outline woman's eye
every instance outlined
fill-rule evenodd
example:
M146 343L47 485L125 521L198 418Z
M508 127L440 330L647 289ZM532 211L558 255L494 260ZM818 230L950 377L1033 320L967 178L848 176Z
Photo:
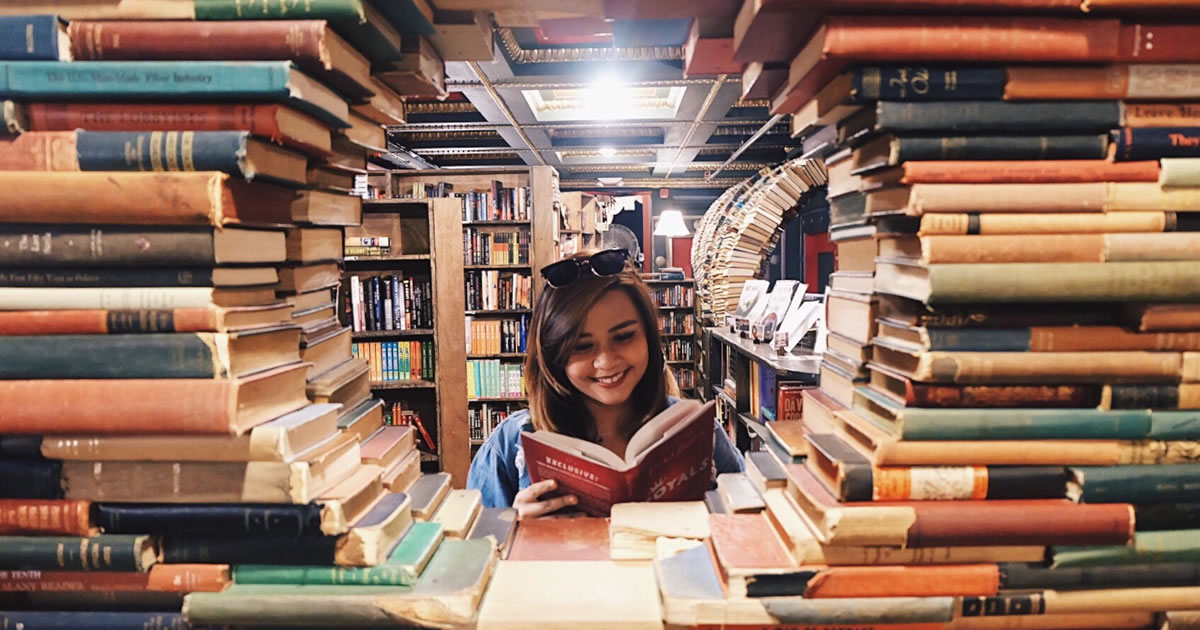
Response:
M575 347L574 351L578 353L581 352L586 352L591 350L594 344L587 343L583 343L585 344L580 344Z
M632 340L637 334L633 332L628 332L626 333L622 333L614 336L614 341L621 343L626 342Z

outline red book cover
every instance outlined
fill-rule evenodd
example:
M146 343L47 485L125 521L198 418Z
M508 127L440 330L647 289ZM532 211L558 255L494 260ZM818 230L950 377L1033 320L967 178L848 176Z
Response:
M632 436L623 459L600 445L561 434L543 431L522 434L522 442L532 483L552 478L558 481L557 494L574 494L579 499L578 508L594 516L607 516L613 504L629 502L701 500L705 492L711 488L715 404L684 400L672 405L646 423Z

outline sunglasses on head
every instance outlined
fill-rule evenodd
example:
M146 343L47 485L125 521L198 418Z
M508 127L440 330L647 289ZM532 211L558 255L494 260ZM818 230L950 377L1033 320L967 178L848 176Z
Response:
M624 269L629 256L626 249L609 249L594 254L585 258L575 258L559 261L546 266L541 269L540 273L551 287L560 288L567 286L579 278L582 269L587 266L595 276L602 277L617 275Z

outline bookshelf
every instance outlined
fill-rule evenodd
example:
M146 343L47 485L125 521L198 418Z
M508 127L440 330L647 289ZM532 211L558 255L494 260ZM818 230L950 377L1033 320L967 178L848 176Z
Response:
M526 405L521 374L526 354L520 349L520 340L532 314L532 307L543 286L536 270L557 259L557 219L562 200L556 171L550 166L387 172L384 192L408 197L435 197L443 214L453 214L458 220L456 256L439 251L436 262L441 265L458 265L461 280L455 284L462 306L458 312L467 319L447 323L461 331L463 377L454 381L438 377L439 386L450 387L464 407L454 430L460 437L451 447L465 459L461 470L445 469L464 479L475 448L482 444L497 421ZM527 282L527 299L508 300L510 293L494 289L518 286Z
M600 236L596 228L598 218L603 211L604 207L613 203L613 197L581 191L561 192L562 207L555 237L556 250L554 258L562 258L587 249L592 249L597 246Z
M455 472L455 480L464 479L469 460L460 445L465 439L452 419L465 415L465 403L442 383L461 381L465 354L457 313L463 309L461 292L444 290L462 284L462 266L441 261L461 259L461 229L456 215L446 207L456 205L452 199L365 199L362 226L346 228L346 251L357 252L345 258L339 313L352 330L351 337L356 352L372 364L370 386L373 394L384 401L387 410L414 410L432 437L433 445L420 441L423 460L433 468ZM384 184L375 176L371 184ZM366 310L374 311L368 322Z
M694 280L690 279L663 279L653 274L643 278L649 287L659 312L659 331L667 361L667 365L674 375L683 395L699 399L697 363L698 349L696 342L696 325Z

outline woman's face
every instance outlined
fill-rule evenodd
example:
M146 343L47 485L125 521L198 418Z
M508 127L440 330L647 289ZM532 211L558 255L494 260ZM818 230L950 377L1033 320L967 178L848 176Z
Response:
M586 320L568 361L566 372L571 384L593 401L606 405L620 405L626 403L637 385L645 374L648 364L648 344L645 329L634 303L624 290L614 289L605 293L588 313Z

